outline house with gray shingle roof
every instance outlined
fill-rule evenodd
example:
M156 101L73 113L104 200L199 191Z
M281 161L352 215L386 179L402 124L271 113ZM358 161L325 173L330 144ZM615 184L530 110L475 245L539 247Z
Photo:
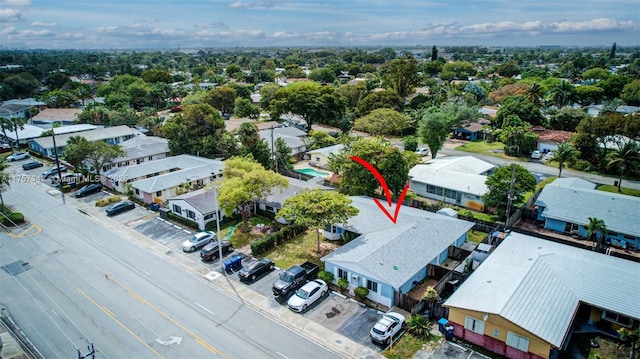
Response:
M638 263L518 233L511 232L487 258L443 304L449 309L448 320L454 327L453 335L507 357L539 359L557 357L558 352L566 349L574 334L578 332L594 335L601 333L609 335L622 327L637 328L640 321L640 267Z
M55 138L58 156L62 154L66 146L69 139L73 136L80 136L86 138L89 142L102 141L110 145L115 145L134 137L142 134L141 132L125 125L100 128L79 132L57 134L59 133L56 129L56 138ZM53 137L51 136L32 138L28 143L30 149L43 155L53 157L54 153Z
M544 222L544 228L564 233L576 235L583 238L587 237L587 227L589 223L589 217L601 219L605 222L607 229L606 242L614 242L625 247L629 246L637 249L640 244L640 198L621 194L596 190L596 184L578 178L559 178L544 187L534 204L537 209L537 219Z
M309 156L309 165L320 168L325 169L327 168L330 155L332 154L336 154L342 150L346 146L343 144L337 144L330 146L316 149L308 151L307 153Z
M307 136L306 132L294 127L279 127L273 128L259 130L259 136L266 141L272 153L275 151L275 143L278 138L282 139L291 150L291 155L294 156L300 155L306 151L308 144L305 138Z
M277 213L282 207L283 202L288 198L293 196L302 191L310 189L320 188L326 190L333 190L333 188L325 186L313 179L308 180L306 181L287 177L289 184L289 186L285 188L278 187L274 188L271 192L265 199L261 199L256 202L257 205L260 210L273 213Z
M127 155L114 159L108 169L116 167L123 167L165 158L169 156L168 140L161 137L141 135L125 141L120 144Z
M470 222L406 206L401 206L396 223L391 222L370 197L362 196L351 197L354 207L359 209L358 215L351 218L345 224L336 224L324 233L329 239L337 239L349 232L357 237L321 259L325 264L325 270L334 274L336 280L342 278L348 281L351 289L361 286L369 289L368 298L385 306L392 307L398 295L408 293L419 282L427 277L427 267L431 264L435 265L443 263L447 259L450 246L461 247L467 240L467 232L475 225Z
M219 206L216 200L216 195L212 188L204 188L194 191L185 193L168 199L169 210L174 214L193 221L197 223L200 230L205 230L207 223L211 222L216 220L216 214L217 212L221 221L224 217L224 211Z

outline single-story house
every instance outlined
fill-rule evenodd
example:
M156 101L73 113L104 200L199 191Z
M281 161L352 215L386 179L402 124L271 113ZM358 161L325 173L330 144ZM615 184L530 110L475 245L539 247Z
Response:
M622 105L616 108L614 112L625 114L631 114L640 111L640 107L636 106ZM593 117L597 117L603 109L603 105L592 104L586 107L586 113Z
M557 130L551 130L547 129L538 126L533 128L533 132L539 136L538 138L537 149L544 153L550 152L555 150L561 143L565 142L569 142L570 138L574 135L574 132L569 131Z
M499 109L498 107L494 106L484 106L478 110L484 117L491 119L496 117L497 116L497 112Z
M170 211L175 214L182 217L197 222L199 230L205 230L207 223L211 222L216 220L216 213L222 221L224 217L224 210L220 209L216 196L215 190L211 188L204 188L181 194L167 200Z
M448 322L454 326L453 335L508 358L525 359L545 359L558 356L558 352L566 349L574 332L612 334L620 327L637 328L640 321L640 273L638 263L518 233L511 232L487 258L443 304L449 309Z
M424 164L418 164L409 170L409 188L416 194L420 196L461 206L480 211L484 209L482 197L487 191L487 187L485 183L487 176L495 170L496 166L472 156L453 156L449 157L439 158L430 160Z
M7 129L4 132L0 131L0 136L2 136L4 140L10 143L15 144L18 140L22 146L29 143L32 139L40 137L45 131L43 128L29 124L24 124L22 128L18 128L17 135L15 131ZM6 137L4 136L6 133Z
M308 144L305 138L307 136L306 132L295 127L281 127L273 128L273 127L269 129L259 130L259 136L268 143L272 153L275 152L275 143L278 138L282 138L291 150L291 156L297 156L306 152Z
M141 180L158 176L187 169L216 164L220 161L192 155L182 154L183 155L172 156L150 161L143 162L139 164L131 164L128 166L114 167L106 171L102 174L102 181L105 186L121 193L126 193L127 189L127 184Z
M168 157L170 152L167 139L161 137L140 135L120 143L120 145L126 153L124 157L119 157L113 160L111 165L104 169L105 171L115 167L124 167L164 158Z
M67 133L58 134L58 130L56 128L56 143L58 156L62 154L70 137L75 136L82 136L91 142L102 141L110 145L119 144L129 139L142 134L137 130L124 125L119 126L100 128L92 130L79 132ZM29 148L34 151L50 157L54 156L53 136L47 136L32 139L28 141Z
M256 201L257 208L261 210L273 213L277 213L282 207L283 202L288 198L291 197L304 190L320 188L326 190L333 190L333 188L325 186L313 179L305 181L303 180L287 177L289 182L289 186L285 188L279 187L274 188L266 198Z
M356 196L351 198L355 207L359 209L358 215L351 218L345 224L335 224L324 232L325 238L334 239L349 235L357 237L331 253L321 258L325 265L325 270L334 274L336 280L341 278L348 281L350 290L360 286L369 289L368 298L390 308L397 303L399 296L406 294L427 276L427 268L429 264L442 264L448 257L449 246L461 247L467 240L467 232L473 227L474 223L406 206L401 207L395 224L381 211L371 197Z
M309 165L320 168L325 169L328 167L329 158L331 154L336 154L342 150L346 146L343 144L339 144L307 151L307 153L309 156Z
M32 124L41 126L45 126L50 129L54 123L58 123L63 126L70 125L76 123L78 116L82 111L81 109L73 108L45 108L36 115L31 118Z
M481 119L474 122L469 122L453 129L453 138L458 139L471 141L484 140L485 133L489 133L491 130L485 127L491 124L491 122L485 119Z
M27 118L29 109L34 106L25 104L11 104L3 103L0 107L0 116L7 119L16 118Z
M596 190L596 184L577 178L559 178L545 186L534 203L537 210L537 219L544 222L544 228L564 233L576 235L583 238L587 237L587 229L589 222L589 217L601 219L605 222L607 230L606 241L616 243L625 247L629 246L637 248L640 244L640 198L621 194Z
M138 180L130 183L133 195L148 204L153 203L162 204L169 199L187 192L201 189L205 187L216 179L222 177L223 161L219 160L210 160L211 162L198 166L182 169L170 171L167 173L155 175L148 178ZM164 160L155 160L147 163L151 164Z

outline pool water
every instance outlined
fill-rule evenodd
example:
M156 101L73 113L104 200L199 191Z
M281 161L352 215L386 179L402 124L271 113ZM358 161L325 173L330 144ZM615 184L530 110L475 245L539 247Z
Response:
M325 177L329 175L329 173L317 171L314 169L308 168L304 168L302 169L297 169L296 172L302 173L304 174L313 176L318 177Z

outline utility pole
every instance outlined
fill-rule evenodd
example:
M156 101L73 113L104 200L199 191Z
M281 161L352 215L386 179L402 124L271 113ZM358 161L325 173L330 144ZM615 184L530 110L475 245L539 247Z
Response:
M60 191L63 204L65 204L65 198L63 190L63 187L62 174L60 170L60 165L57 148L55 136L55 128L52 128L52 135L54 150L54 154L57 170L57 171L59 186Z
M275 170L275 172L278 172L278 160L276 151L274 145L274 126L272 126L270 127L271 133L271 154L273 163L273 167Z
M221 273L226 273L223 260L222 253L222 242L220 230L220 208L218 200L218 188L214 182L213 186L214 192L214 200L216 208L216 237L218 244L218 258L220 262L221 268Z
M515 172L516 168L515 164L511 164L512 170L510 183L510 187L509 191L507 195L507 206L506 213L505 226L505 230L509 228L508 223L512 204L513 198L514 200L515 180Z

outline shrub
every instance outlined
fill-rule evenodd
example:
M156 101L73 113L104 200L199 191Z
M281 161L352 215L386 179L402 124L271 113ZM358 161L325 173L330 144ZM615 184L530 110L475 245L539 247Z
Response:
M422 299L426 301L430 301L434 300L438 297L438 293L437 292L433 287L429 286L426 289Z
M413 315L408 318L407 323L407 329L413 334L418 337L427 339L430 335L430 323L428 319L422 315Z
M17 212L13 212L8 214L6 218L3 219L3 224L7 226L11 226L16 225L23 223L24 223L24 215L21 213Z
M317 276L320 279L326 282L327 283L333 282L334 278L334 277L333 273L326 271L320 271Z
M119 196L110 196L96 201L96 206L100 207L104 207L114 203L120 202L123 199Z
M349 283L346 279L342 278L340 278L337 283L338 287L343 291L347 289L349 284Z
M194 221L184 218L173 213L168 213L168 218L172 221L179 223L194 229L197 230L199 229L198 224Z
M367 297L369 293L369 291L368 289L364 287L359 286L354 289L354 293L357 298L361 300Z

